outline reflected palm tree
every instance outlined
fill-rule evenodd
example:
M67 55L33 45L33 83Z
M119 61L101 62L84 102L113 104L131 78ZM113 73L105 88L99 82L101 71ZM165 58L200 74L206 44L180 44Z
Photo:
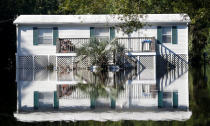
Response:
M124 89L123 86L126 80L125 79L121 81L116 81L116 72L111 73L107 71L100 71L95 73L93 72L92 72L94 79L91 79L93 80L87 82L87 84L80 83L78 84L78 88L79 88L83 91L90 95L91 98L97 99L99 97L108 97L116 99L118 95L119 92ZM113 76L111 77L108 75L112 74Z
M85 83L79 83L75 85L59 85L58 88L58 93L60 97L60 98L68 96L70 96L72 93L73 92L77 90L83 93L79 93L80 95L84 94L91 99L96 99L100 97L105 98L117 99L117 98L121 91L123 91L125 87L125 82L133 77L134 71L133 73L131 69L129 70L123 71L121 70L117 72L109 72L104 70L96 72L92 72L89 70L76 70L75 72L75 76L77 76L81 80L85 80ZM67 93L62 93L63 89L62 86L65 86L65 92ZM81 97L79 96L75 96L75 98L77 97Z

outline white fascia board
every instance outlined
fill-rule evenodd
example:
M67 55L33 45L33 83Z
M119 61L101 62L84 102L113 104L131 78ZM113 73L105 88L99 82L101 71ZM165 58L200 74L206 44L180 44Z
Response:
M63 24L117 24L124 23L125 21L120 19L124 16L122 15L21 15L12 23L17 24L35 24L39 25L48 24L52 24L56 25ZM186 14L139 14L137 19L138 20L143 23L185 23L189 23L190 21L190 19L188 15Z

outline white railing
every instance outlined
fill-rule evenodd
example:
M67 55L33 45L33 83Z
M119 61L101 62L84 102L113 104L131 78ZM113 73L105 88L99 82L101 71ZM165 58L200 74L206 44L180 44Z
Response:
M75 48L79 48L83 46L84 44L89 43L90 39L91 38L63 38L61 39L60 37L58 40L57 38L56 48L56 52L59 53L70 53L75 52Z
M153 37L133 37L131 38L116 38L115 40L120 44L124 46L126 51L131 52L154 52L155 50L155 38ZM58 53L70 53L75 52L75 49L78 48L82 47L83 45L88 43L89 41L90 43L91 38L59 38L58 40L57 38L56 51ZM97 38L100 41L103 39Z
M117 38L118 44L120 44L124 46L126 50L126 51L131 52L154 52L155 50L155 41L154 37L137 37L133 38Z

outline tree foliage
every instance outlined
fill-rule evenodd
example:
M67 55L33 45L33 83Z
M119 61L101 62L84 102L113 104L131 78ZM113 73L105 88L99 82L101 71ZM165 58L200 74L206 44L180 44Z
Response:
M113 12L112 3L113 0L61 0L59 4L59 8L57 12L59 14L108 14Z
M189 31L190 35L189 40L190 60L191 58L194 64L195 61L201 61L202 57L202 53L208 42L209 34L210 18L209 14L210 10L210 0L204 0L202 1L198 0L168 0L61 0L58 10L59 14L124 14L124 20L127 18L128 14L145 14L149 13L153 14L157 13L186 13L190 16L191 20L189 27ZM136 20L136 15L133 15L132 20L128 21L120 27L126 28L124 30L127 34L143 26Z

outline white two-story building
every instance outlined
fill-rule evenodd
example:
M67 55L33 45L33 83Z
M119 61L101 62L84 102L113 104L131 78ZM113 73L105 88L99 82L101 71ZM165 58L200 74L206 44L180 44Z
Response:
M162 117L168 120L184 120L190 117L191 113L188 111L189 105L188 78L188 26L190 19L187 14L142 14L137 18L143 25L143 27L129 34L124 33L118 24L126 23L121 19L124 15L20 15L14 22L17 29L16 77L17 85L17 112L15 115L19 120L28 121L63 120L118 120L123 119L130 120L162 120L158 117ZM79 87L75 86L80 82L86 83L93 75L88 72L74 72L78 68L85 68L90 67L90 57L82 58L77 56L75 50L84 44L90 42L91 38L98 38L100 41L105 40L116 41L125 47L125 64L133 62L137 65L136 70L132 76L125 79L123 91L119 91L115 98L111 97L107 98L92 99L90 95L81 91ZM111 87L116 83L116 73L109 73ZM169 112L157 108L177 108L185 111ZM97 111L97 104L103 108L101 114L92 112L92 108L96 108L95 111ZM112 112L107 113L103 106L109 106ZM67 67L71 69L69 72L59 70ZM54 111L50 114L43 113L42 111ZM53 67L54 72L48 70L49 67ZM28 115L23 113L23 111L30 111ZM75 109L81 111L75 114ZM123 77L127 75L125 71ZM65 113L66 110L71 113ZM118 80L122 80L119 76Z

